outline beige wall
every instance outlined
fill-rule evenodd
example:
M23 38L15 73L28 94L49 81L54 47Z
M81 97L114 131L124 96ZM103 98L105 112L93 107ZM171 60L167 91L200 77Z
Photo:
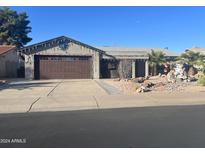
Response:
M34 79L34 55L64 55L81 56L92 56L93 62L93 78L99 78L100 70L99 71L100 56L99 52L96 51L80 45L73 43L68 43L68 49L66 50L62 50L59 46L55 47L45 50L39 52L31 55L25 55L25 77L28 79Z
M18 61L19 61L17 53L14 49L13 51L8 52L4 54L0 55L0 78L4 78L17 77L17 75Z

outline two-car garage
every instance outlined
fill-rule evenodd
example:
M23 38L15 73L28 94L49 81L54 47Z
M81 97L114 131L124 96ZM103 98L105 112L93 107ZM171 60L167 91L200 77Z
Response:
M34 65L35 63L34 69L35 79L88 79L93 78L92 73L92 57L90 56L59 56L39 55L35 55L34 58Z

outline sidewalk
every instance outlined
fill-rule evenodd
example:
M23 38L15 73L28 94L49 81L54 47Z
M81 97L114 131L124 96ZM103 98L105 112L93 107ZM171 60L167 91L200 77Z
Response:
M0 113L18 113L35 112L58 111L82 110L98 109L98 110L107 108L126 108L137 107L160 106L170 106L193 105L198 105L205 104L205 92L199 93L182 93L160 94L147 93L136 95L104 95L88 96L84 95L80 96L63 96L65 97L57 96L52 96L48 97L43 95L39 97L24 97L0 98Z
M205 104L205 97L204 92L200 92L202 93L178 93L162 94L164 95L159 94L155 94L147 93L136 95L113 95L91 96L68 96L63 98L61 97L51 97L47 98L47 97L40 98L40 100L35 103L31 109L30 112L46 111L60 111L77 110L94 109L98 109L98 110L107 108L125 108L138 107L159 106L172 106L193 105L198 105Z

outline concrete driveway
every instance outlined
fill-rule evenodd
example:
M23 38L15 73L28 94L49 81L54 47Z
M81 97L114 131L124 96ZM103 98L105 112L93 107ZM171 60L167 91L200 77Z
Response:
M15 81L11 81L8 85L1 87L0 92L0 113L26 112L34 111L61 110L87 109L91 109L93 108L97 109L98 105L97 105L95 100L95 96L102 95L107 95L107 92L102 88L93 80L46 80L34 81L19 80Z
M205 104L205 92L197 93L187 93L169 94L165 95L148 93L136 95L123 95L119 90L112 86L107 84L101 80L43 80L33 81L19 80L15 80L6 85L0 88L0 113L18 113L46 111L59 111L76 110L95 109L118 108L140 107L149 106L159 106L182 105L194 105Z
M53 88L57 83L57 81L24 81L18 80L16 81L10 81L10 83L9 84L2 87L1 86L0 93L0 113L4 113L21 112L27 112L33 103L37 101L40 97L45 97Z

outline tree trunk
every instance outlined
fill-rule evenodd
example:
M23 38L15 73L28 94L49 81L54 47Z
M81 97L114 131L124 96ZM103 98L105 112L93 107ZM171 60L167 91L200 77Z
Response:
M150 65L150 74L151 76L155 76L157 73L156 65Z
M157 74L157 65L154 65L154 76L158 75Z
M158 75L157 74L157 64L156 66L155 64L151 66L152 72L151 70L151 75L154 76Z
M188 71L188 76L194 76L197 72L197 71L191 64Z

